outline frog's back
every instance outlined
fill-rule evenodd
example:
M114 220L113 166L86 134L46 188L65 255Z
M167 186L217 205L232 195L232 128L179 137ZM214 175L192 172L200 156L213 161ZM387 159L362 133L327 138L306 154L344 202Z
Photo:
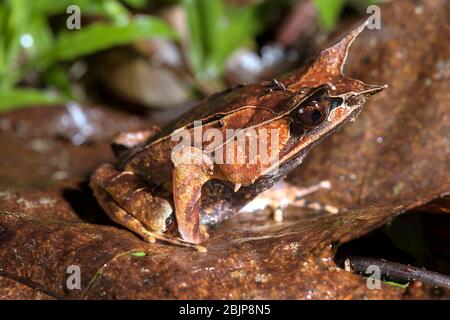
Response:
M203 125L218 120L223 117L245 107L253 107L273 111L272 115L280 111L279 104L292 94L288 91L278 90L274 92L269 91L270 87L264 83L256 83L258 84L240 85L235 87L215 94L205 99L174 121L165 126L163 130L150 142L154 142L170 134L176 130L182 128L189 128L193 126L195 121L201 121ZM254 124L266 120L263 118L259 118Z

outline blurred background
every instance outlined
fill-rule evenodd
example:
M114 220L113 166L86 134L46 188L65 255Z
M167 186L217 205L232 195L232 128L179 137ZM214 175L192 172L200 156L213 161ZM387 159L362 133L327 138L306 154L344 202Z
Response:
M162 123L166 117L174 117L203 97L239 83L247 83L271 78L300 66L303 61L323 46L329 37L365 14L368 5L380 2L376 0L79 0L33 0L1 0L0 5L0 111L39 105L56 105L70 101L99 104L143 114L151 113ZM78 22L80 27L70 30ZM75 4L79 10L68 7Z

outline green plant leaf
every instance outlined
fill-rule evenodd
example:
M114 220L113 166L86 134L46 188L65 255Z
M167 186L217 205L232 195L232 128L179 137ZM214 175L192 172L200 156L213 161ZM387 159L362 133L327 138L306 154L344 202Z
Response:
M73 4L85 8L88 4L90 0L57 0L59 1L51 0L34 0L35 10L40 13L45 15L49 15L62 14L66 12L67 7ZM98 0L90 1L94 3L98 3Z
M119 0L57 0L59 1L51 0L33 0L35 8L36 13L41 14L48 16L52 15L65 14L67 9L70 5L75 5L79 6L82 14L87 15L104 15L109 16L108 10L111 10L111 8L115 8L114 10L120 9L122 7L126 11L124 7Z
M0 39L0 89L1 87L1 78L6 69L7 62L6 59L6 41L5 37L6 33L6 23L8 15L8 11L5 5L0 5L0 34L3 35Z
M46 84L50 86L57 88L58 92L71 99L76 100L76 96L73 92L70 80L67 72L65 68L64 68L59 64L54 64L45 70L43 74L43 78Z
M260 29L260 23L254 7L238 8L228 6L226 15L227 17L227 22L219 31L221 41L215 40L215 45L208 62L219 68L219 72L222 72L227 57L236 49L241 46L252 42L255 36Z
M18 0L11 0L3 2L1 15L4 16L4 20L0 21L2 34L0 61L0 90L9 89L13 84L16 76L12 74L16 72L17 57L18 57L21 49L20 40L21 36L25 33L32 13L32 4Z
M146 253L142 251L136 251L138 252L133 252L129 254L136 257L145 257L146 255Z
M343 7L347 4L358 10L364 10L370 5L375 4L379 4L381 0L314 0L319 16L319 20L321 24L325 29L330 30L335 26L341 14Z
M391 281L382 281L386 284L390 285L390 286L399 288L404 289L408 288L409 284L409 282L404 284L399 283Z
M33 46L27 50L29 55L36 55L47 50L50 50L53 45L54 38L49 26L46 20L46 17L41 15L36 15L31 18L29 23L29 27L26 31L27 34L31 35L33 42Z
M335 25L340 15L345 3L345 0L314 0L316 7L318 11L319 17L320 22L323 27L328 30L332 29Z
M32 89L12 89L8 91L0 92L0 111L6 111L27 106L48 105L52 105L64 103L68 100L64 97L43 91Z
M190 36L190 48L189 55L191 67L196 77L205 80L219 77L223 71L225 62L228 57L235 49L244 44L252 42L257 32L260 30L261 22L258 18L256 13L259 6L242 6L238 7L227 4L222 0L184 0L183 3L187 11Z
M196 75L201 74L204 57L204 54L203 27L201 20L202 14L197 0L184 0L183 4L186 10L188 18L188 22L190 37L189 42L190 40L189 57L190 63L193 70Z
M147 4L147 0L124 0L122 1L131 7L136 8L142 8Z
M175 38L176 34L173 30L160 19L151 17L136 17L125 25L109 25L101 23L92 24L79 30L66 31L59 36L56 41L55 46L51 51L46 53L42 59L48 63L60 60L70 60L81 56L90 54L102 50L132 42L136 40L150 37Z

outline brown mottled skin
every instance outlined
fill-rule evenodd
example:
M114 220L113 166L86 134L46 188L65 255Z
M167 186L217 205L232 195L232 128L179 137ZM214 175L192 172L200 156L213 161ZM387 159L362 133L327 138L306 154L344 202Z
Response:
M311 148L357 115L369 96L380 91L384 87L368 85L357 80L346 78L341 72L351 43L364 28L365 24L351 32L336 45L323 51L308 65L298 72L289 74L270 84L265 82L237 87L209 97L153 137L137 132L122 135L120 144L134 147L121 153L117 167L107 164L101 165L91 177L91 186L100 204L112 219L140 235L146 240L152 242L158 239L186 245L204 242L209 237L205 226L220 222L238 210L257 195L272 186L298 165ZM278 160L274 166L260 162L253 164L222 164L211 161L211 150L217 151L230 147L235 147L236 140L227 140L211 149L207 149L207 142L200 147L186 147L184 151L207 160L198 164L175 163L171 160L172 151L179 141L171 137L184 130L194 137L194 121L201 121L201 130L212 128L219 129L224 135L226 129L246 130L277 129L279 133L279 146L271 149L271 156L277 156ZM313 121L310 117L315 110L320 118ZM175 237L176 230L181 236L182 240Z

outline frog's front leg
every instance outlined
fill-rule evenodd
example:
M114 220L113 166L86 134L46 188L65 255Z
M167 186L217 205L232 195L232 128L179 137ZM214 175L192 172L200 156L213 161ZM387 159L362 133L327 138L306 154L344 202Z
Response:
M214 168L212 160L199 149L185 146L172 155L172 161L174 165L173 174L173 190L176 218L178 226L178 231L184 240L194 243L200 243L207 240L209 236L205 226L200 224L200 216L201 194L202 186L213 177L213 170Z
M166 229L166 220L172 213L172 207L168 201L159 197L153 196L148 188L130 171L119 171L109 164L104 164L98 168L92 176L90 181L90 185L100 205L112 220L134 232L148 242L155 242L156 239L179 245L194 247L200 251L204 251L202 247L192 245L180 239L168 236L163 233Z

